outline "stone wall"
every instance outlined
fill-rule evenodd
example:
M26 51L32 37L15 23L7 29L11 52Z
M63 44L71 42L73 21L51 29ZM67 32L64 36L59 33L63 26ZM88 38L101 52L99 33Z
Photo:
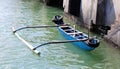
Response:
M80 3L82 3L81 7L82 7L81 11L83 18L85 24L89 26L90 26L90 23L92 19L94 23L96 22L96 18L97 6L97 0L82 0L82 2Z
M71 17L74 22L75 20L75 24L77 22L78 24L78 22L78 21L82 21L83 22L79 22L79 23L82 23L85 27L89 27L90 25L90 21L93 20L94 24L96 22L96 18L97 6L97 0L81 0L80 13L80 17L79 18L74 16L75 15L70 16L70 19ZM64 0L63 2L64 12L68 14L69 14L69 0ZM82 24L80 24L80 25L81 25Z
M78 24L81 25L82 25L88 28L90 27L90 22L92 19L94 23L98 25L106 25L111 27L111 30L109 30L107 35L105 37L106 39L115 44L119 46L120 48L120 10L119 3L120 5L120 0L81 0L80 13L80 17L77 17L73 15L69 14L69 0L64 0L63 4L65 15L66 16L70 19L69 20L73 21L73 22ZM96 14L100 13L100 16L99 16ZM104 21L99 20L101 19ZM98 18L98 23L97 21Z
M116 17L115 12L115 8L113 0L107 0L106 9L106 18L105 22L107 22L105 24L109 26L111 26L111 23L112 25L115 21Z
M111 30L107 33L109 34L105 36L107 40L109 40L120 47L120 10L119 3L120 5L120 0L108 0L107 9L107 15L106 19L107 17L106 21L107 19L106 24L111 25Z
M63 4L64 12L67 13L68 13L69 7L69 0L63 0Z

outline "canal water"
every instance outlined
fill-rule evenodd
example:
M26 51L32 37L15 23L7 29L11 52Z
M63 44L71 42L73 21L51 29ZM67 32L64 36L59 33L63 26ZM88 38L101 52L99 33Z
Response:
M50 7L46 6L43 4L38 0L1 0L0 3L0 52L0 69L119 69L120 65L120 52L113 48L110 44L106 43L103 39L99 37L101 43L100 46L93 51L87 52L89 51L84 51L81 49L75 46L70 43L64 44L58 44L48 45L41 47L36 50L39 50L41 53L41 55L39 56L30 51L26 46L26 45L21 42L12 32L11 27L14 26L15 26L16 29L21 27L28 26L47 25L54 25L51 21L52 17L55 15L63 15L63 10L54 7ZM55 40L65 40L63 36L58 32L57 28L41 28L37 29L27 29L16 32L19 33L21 37L22 37L32 45L35 47L36 46L43 43ZM86 32L86 30L82 28L78 28L78 29L83 31ZM69 22L66 17L65 19L65 22ZM92 37L94 35L96 35L91 33Z

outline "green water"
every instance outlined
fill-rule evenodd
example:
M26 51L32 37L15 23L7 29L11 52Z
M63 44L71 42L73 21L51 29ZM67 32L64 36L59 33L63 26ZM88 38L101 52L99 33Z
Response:
M119 69L120 65L120 52L115 49L99 37L101 43L100 47L96 48L95 50L90 52L84 51L81 49L75 46L70 43L66 44L57 44L44 46L40 48L36 49L39 50L41 52L41 56L38 56L32 52L27 48L25 44L24 44L19 40L17 38L12 32L11 29L12 26L15 26L15 28L18 28L26 26L48 25L54 25L51 21L52 17L55 15L63 15L63 10L52 7L49 7L44 5L38 0L1 0L0 3L0 52L0 69ZM36 46L42 43L54 40L65 40L56 28L45 28L41 29L26 29L18 32L20 35L22 37L27 41L34 46ZM82 28L78 28L78 29L83 31L86 32L86 30ZM66 17L64 21L69 22Z

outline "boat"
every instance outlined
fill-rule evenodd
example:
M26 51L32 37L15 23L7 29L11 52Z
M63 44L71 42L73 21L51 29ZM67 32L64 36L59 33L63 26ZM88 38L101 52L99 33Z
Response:
M99 46L100 42L96 37L89 37L89 35L79 31L75 29L70 26L65 24L63 20L63 17L59 15L55 15L57 16L54 16L52 20L55 24L55 25L59 26L58 29L61 34L68 40L82 40L78 42L72 42L73 44L84 50L88 50L89 51L93 50Z
M27 47L33 52L39 55L42 54L36 49L38 48L45 45L51 44L66 43L72 43L80 48L84 50L90 51L93 50L99 46L100 42L96 37L92 38L94 37L89 37L89 35L79 31L74 28L71 27L71 26L64 23L63 18L62 16L57 15L51 20L56 24L53 26L46 25L44 26L28 26L20 28L19 28L15 30L15 29L13 26L12 29L13 33L17 36L19 40L20 40L25 44L26 44ZM48 28L49 27L57 27L60 32L67 40L57 41L46 42L35 47L33 46L21 37L20 36L17 32L18 31L29 28Z

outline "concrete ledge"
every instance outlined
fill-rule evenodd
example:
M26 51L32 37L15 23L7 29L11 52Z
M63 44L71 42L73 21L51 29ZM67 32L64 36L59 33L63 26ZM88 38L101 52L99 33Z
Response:
M120 30L118 29L117 30L114 30L114 32L109 33L108 35L104 36L105 39L107 42L112 43L114 47L120 49ZM119 31L118 30L119 30ZM115 33L114 33L115 32Z

